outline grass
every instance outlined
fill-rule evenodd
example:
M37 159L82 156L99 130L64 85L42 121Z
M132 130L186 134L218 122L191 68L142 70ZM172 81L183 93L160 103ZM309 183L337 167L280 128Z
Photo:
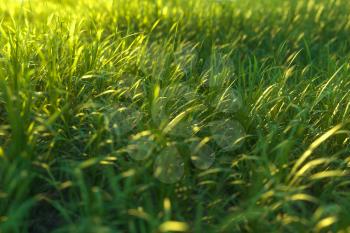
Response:
M141 232L350 232L350 62L350 3L345 0L298 1L258 0L215 1L203 0L102 0L45 0L1 0L0 12L0 232L79 232L84 233Z

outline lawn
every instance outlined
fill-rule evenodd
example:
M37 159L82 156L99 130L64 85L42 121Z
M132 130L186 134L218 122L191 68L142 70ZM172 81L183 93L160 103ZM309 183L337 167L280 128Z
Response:
M0 7L0 233L115 233L151 233L174 232L204 233L263 232L350 232L350 2L346 0L50 0L1 0Z

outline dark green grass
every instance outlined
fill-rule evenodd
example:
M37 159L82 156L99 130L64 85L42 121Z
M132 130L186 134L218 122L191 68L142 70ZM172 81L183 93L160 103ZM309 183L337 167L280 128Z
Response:
M216 1L202 0L135 0L95 1L89 0L25 1L5 0L0 3L0 232L79 232L83 233L132 232L350 232L350 183L349 179L350 157L350 4L344 0L299 1L257 0ZM175 148L184 165L174 173L168 172L177 182L167 185L153 172L164 152ZM218 139L214 132L226 131L219 124L227 122L240 122L245 132L239 140L231 143L232 149L223 148L225 136ZM192 143L200 141L215 152L215 161L203 170L192 160ZM233 105L231 90L241 99L242 106ZM146 140L146 146L137 140Z

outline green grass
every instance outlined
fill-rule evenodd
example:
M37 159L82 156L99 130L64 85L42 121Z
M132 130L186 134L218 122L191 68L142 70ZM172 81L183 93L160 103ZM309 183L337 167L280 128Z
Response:
M76 0L2 0L0 6L0 233L37 232L107 233L112 232L206 232L350 232L350 3L346 0L220 0Z

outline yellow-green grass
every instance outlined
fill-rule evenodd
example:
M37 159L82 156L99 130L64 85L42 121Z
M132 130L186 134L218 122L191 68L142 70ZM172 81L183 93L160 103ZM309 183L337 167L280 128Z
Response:
M2 0L0 4L0 233L25 232L79 232L83 233L130 232L350 232L350 227L350 36L350 3L345 0L231 0L9 0Z

